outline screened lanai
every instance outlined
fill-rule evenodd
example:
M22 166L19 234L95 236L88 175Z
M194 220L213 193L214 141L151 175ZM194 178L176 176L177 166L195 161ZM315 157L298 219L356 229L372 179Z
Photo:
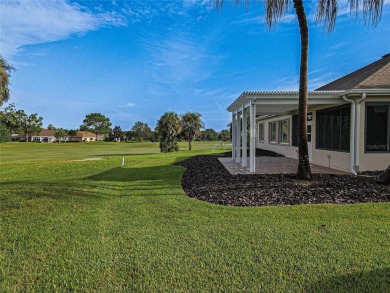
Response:
M254 173L256 169L256 139L257 135L256 120L259 117L282 115L290 114L298 109L298 91L260 91L258 92L245 92L238 97L227 109L232 115L232 160L237 164L241 164L241 167L248 168L250 173ZM345 91L309 91L308 106L323 105L338 105L347 103L342 97ZM248 167L247 149L248 151L247 131L247 119L249 119L249 165Z

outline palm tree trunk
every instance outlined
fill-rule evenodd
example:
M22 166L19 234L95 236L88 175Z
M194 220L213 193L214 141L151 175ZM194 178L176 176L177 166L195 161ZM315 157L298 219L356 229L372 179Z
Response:
M299 24L301 39L301 47L300 70L299 95L299 104L298 108L299 114L299 161L297 175L298 179L310 180L312 176L310 168L308 152L307 135L307 116L308 94L308 40L308 26L302 0L294 0L294 6Z

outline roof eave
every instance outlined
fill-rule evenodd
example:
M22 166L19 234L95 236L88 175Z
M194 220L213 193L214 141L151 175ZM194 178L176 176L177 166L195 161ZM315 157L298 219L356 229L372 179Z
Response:
M292 97L297 98L299 95L299 91L244 91L227 109L227 111L232 112L236 111L248 102L248 100L251 100L271 98L287 99ZM345 94L345 91L308 91L309 96L319 98L332 98L339 97Z
M365 94L376 95L390 95L390 88L373 88L369 89L353 89L345 91L344 95L357 95L365 93Z

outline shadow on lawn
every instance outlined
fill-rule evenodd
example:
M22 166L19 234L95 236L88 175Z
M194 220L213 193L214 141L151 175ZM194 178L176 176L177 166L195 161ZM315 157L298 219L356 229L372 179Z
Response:
M390 268L381 269L369 271L362 271L351 274L335 276L327 279L321 280L309 286L305 291L310 292L390 292Z
M180 175L181 170L168 165L163 165L161 166L147 167L125 168L113 168L91 176L90 176L85 179L96 181L106 181L121 182L144 181L166 181L170 180L175 179Z
M22 202L36 198L45 197L56 199L74 196L79 197L100 198L110 196L139 195L167 195L172 194L172 188L176 187L183 171L182 167L167 165L159 165L161 166L128 168L113 168L85 178L79 178L82 180L48 181L9 181L0 184L2 192L0 195L0 210L12 208L19 208ZM135 181L147 181L145 182L138 182L135 184L115 184L118 183L134 182ZM177 158L177 161L185 158ZM104 182L103 185L99 182Z
M129 167L125 165L124 169L120 167L110 169L93 175L85 178L88 180L97 181L129 182L136 181L161 181L159 182L176 180L181 177L182 167L164 164L164 165L153 166L149 167ZM174 163L178 162L189 158L186 156L175 158Z

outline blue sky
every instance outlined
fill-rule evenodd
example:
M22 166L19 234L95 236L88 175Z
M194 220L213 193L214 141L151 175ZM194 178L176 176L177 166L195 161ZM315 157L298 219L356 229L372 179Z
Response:
M44 126L50 124L68 129L80 127L86 114L99 112L109 117L114 125L119 125L124 130L129 130L136 121L144 121L154 128L159 117L167 110L179 113L200 112L207 128L224 129L231 118L226 109L244 90L298 90L300 44L298 26L292 6L275 29L268 30L264 23L264 6L262 1L257 1L248 8L226 1L223 10L215 10L212 0L157 0L107 1L87 0L1 0L0 5L1 21L0 52L16 69L11 78L12 102L28 113L37 113L44 118ZM386 0L381 23L375 28L364 26L361 14L357 21L349 15L346 1L340 1L339 14L334 32L330 35L314 22L315 2L305 1L310 26L309 69L309 88L314 89L332 80L370 63L390 52L390 3Z

